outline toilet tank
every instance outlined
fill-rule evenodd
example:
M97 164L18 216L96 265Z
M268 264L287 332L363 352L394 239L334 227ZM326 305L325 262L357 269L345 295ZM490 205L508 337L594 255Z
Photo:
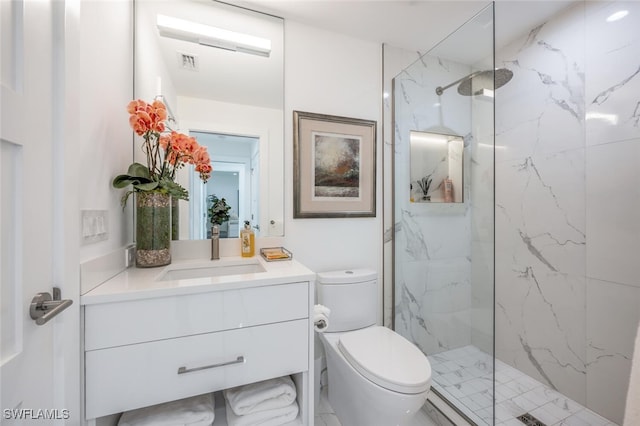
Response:
M376 271L365 269L355 269L317 273L318 293L318 302L331 310L329 317L329 325L325 332L338 332L354 330L367 327L376 324L378 303L377 275Z

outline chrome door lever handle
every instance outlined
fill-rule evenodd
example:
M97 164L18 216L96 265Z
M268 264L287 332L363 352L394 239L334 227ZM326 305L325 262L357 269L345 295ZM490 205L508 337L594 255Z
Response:
M62 300L58 299L59 300L52 299L52 297L47 291L42 293L37 293L35 297L32 300L30 306L30 317L35 320L37 325L43 325L71 305L73 301L69 299ZM54 288L54 296L59 297L60 293L59 288Z

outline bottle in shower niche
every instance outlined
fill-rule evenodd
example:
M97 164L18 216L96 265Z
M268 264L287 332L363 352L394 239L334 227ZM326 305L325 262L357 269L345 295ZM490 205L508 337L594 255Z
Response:
M241 257L253 257L255 253L255 234L250 225L250 221L244 221L244 229L242 229L240 233L241 253Z
M453 198L453 184L452 180L447 177L444 181L444 202L447 203L451 203L454 201Z

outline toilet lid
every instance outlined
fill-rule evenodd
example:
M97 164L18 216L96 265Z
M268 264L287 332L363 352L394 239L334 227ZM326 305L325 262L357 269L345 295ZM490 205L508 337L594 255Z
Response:
M431 377L431 367L426 357L418 348L403 337L386 327L376 326L342 334L338 343L339 349L352 366L361 374L371 381L383 387L392 391L409 394L420 393L429 389Z

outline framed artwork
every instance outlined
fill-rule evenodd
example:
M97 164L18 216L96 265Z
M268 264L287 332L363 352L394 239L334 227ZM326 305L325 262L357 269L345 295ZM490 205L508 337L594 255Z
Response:
M294 111L294 218L319 218L376 217L376 121Z

